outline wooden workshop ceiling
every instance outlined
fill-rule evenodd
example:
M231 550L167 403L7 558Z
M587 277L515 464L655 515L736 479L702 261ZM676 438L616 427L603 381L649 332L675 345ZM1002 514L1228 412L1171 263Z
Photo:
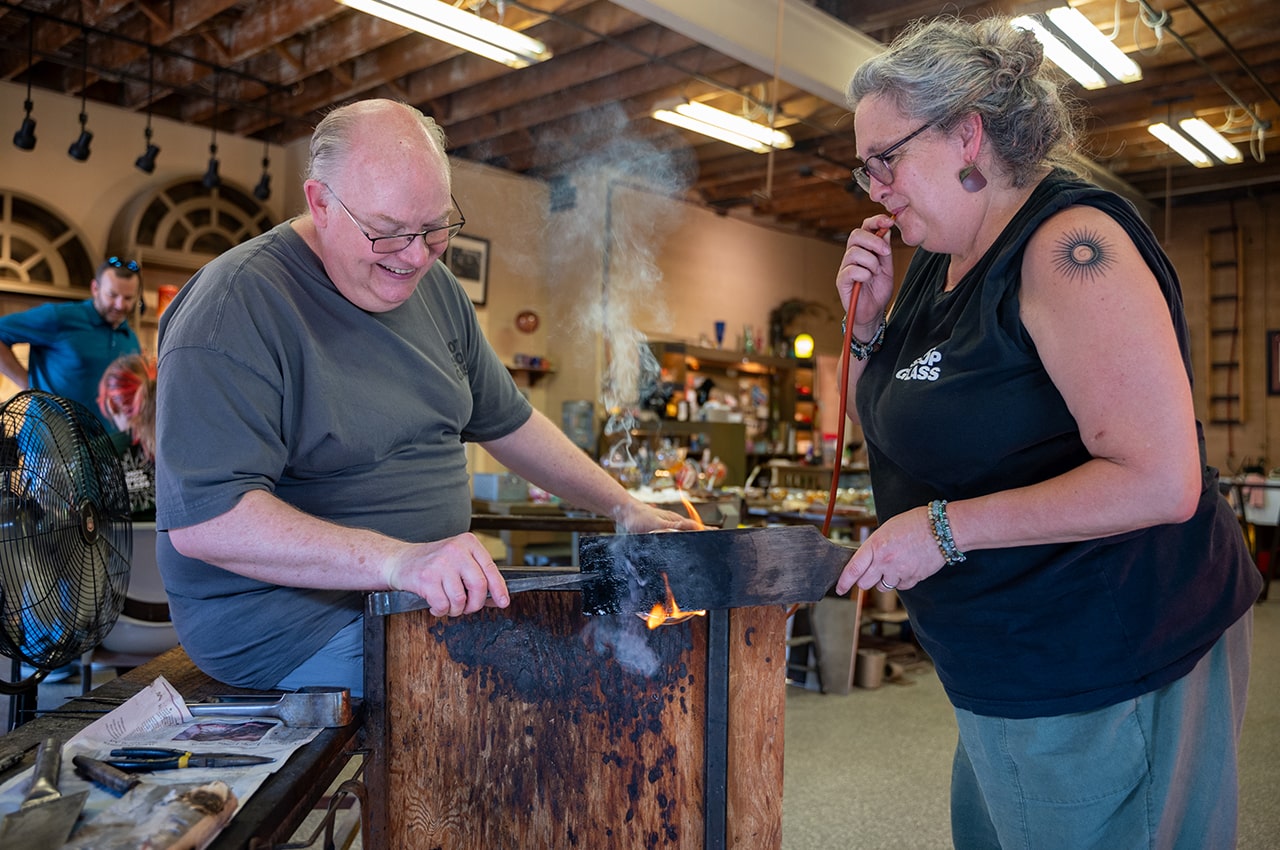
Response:
M492 0L468 5L548 43L554 59L517 71L327 0L96 0L0 0L0 79L47 89L164 117L281 144L306 136L326 109L373 95L402 99L435 116L448 131L452 155L552 181L572 173L581 159L625 134L697 162L689 199L717 211L824 238L840 239L874 208L849 180L856 158L848 109L781 82L777 88L778 121L797 141L794 149L761 156L667 126L648 117L653 104L680 96L717 97L731 107L772 99L772 72L753 68L610 2L599 0ZM1075 5L1142 66L1143 81L1090 92L1073 85L1085 109L1090 157L1153 202L1245 195L1280 190L1280 49L1280 4L1272 0L1072 0ZM910 20L943 9L965 15L1044 10L1050 3L899 0L815 0L818 8L883 43ZM1145 131L1148 122L1196 114L1222 129L1246 153L1243 164L1196 170ZM34 63L28 63L28 35L34 25ZM16 129L20 114L0 121ZM155 94L146 82L153 62ZM1267 127L1259 137L1253 115Z

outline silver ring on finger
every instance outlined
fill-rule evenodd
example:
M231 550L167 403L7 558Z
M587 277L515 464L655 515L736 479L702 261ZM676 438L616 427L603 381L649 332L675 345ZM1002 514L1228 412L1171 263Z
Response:
M894 590L897 585L887 583L883 578L880 582L881 587L886 590Z

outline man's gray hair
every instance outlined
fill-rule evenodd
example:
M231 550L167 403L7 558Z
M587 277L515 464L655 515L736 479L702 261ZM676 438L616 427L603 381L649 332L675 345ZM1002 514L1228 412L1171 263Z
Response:
M380 110L390 103L408 112L417 119L424 129L429 140L444 158L447 143L444 131L435 120L409 104L398 101L361 101L339 107L325 115L316 128L311 138L309 163L305 177L329 184L342 168L350 152L356 129L364 121L369 119L369 113Z

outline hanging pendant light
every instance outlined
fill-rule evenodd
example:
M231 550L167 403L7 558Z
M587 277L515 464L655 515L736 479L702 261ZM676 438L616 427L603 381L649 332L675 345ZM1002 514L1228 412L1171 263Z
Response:
M157 146L151 143L152 132L149 126L144 130L144 135L146 142L145 152L135 160L135 166L140 170L149 174L154 172L156 158L160 150Z
M206 171L201 181L204 188L211 190L218 188L220 186L219 165L219 161L216 156L217 152L217 147L216 143L211 143L209 148L210 152L210 157Z
M88 29L83 29L82 34L82 104L79 119L81 129L78 138L68 147L68 154L77 161L87 161L90 155L90 144L94 134L87 129L87 115L86 111L87 97L87 55Z
M253 196L258 200L264 202L270 198L271 189L270 184L271 178L268 170L270 165L269 150L269 142L264 129L264 144L262 162L262 173L260 179L253 190ZM270 91L267 93L267 105L268 113L271 113L271 106Z
M202 187L212 191L220 186L219 165L216 140L219 107L218 90L218 76L215 71L214 78L214 112L212 120L212 132L210 149L210 157L206 172L202 179Z
M135 166L140 170L149 174L154 173L156 158L161 149L152 143L152 108L154 101L154 55L149 46L148 52L149 68L149 75L147 117L147 121L144 133L146 143L145 152L135 160Z
M269 157L264 155L262 162L263 171L260 179L253 189L253 195L257 200L265 202L270 198L271 190L270 184L271 178L268 170L270 163Z
M27 76L27 94L24 104L25 116L18 130L13 137L14 145L21 150L29 151L34 149L36 142L35 132L36 122L31 116L33 105L31 98L31 79L33 71L34 58L34 17L29 16L28 21L29 34Z
M28 99L24 103L26 115L21 124L19 130L15 132L13 139L14 145L20 149L28 151L33 150L37 141L35 134L36 121L31 116L31 111L33 107L32 101Z

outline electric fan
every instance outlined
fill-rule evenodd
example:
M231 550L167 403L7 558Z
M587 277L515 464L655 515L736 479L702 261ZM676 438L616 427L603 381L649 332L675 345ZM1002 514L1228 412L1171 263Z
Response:
M35 390L21 392L0 406L0 653L34 668L36 672L19 682L0 681L0 693L29 696L50 671L76 660L100 643L117 621L125 601L132 550L130 502L122 465L106 431L92 411L76 402Z

